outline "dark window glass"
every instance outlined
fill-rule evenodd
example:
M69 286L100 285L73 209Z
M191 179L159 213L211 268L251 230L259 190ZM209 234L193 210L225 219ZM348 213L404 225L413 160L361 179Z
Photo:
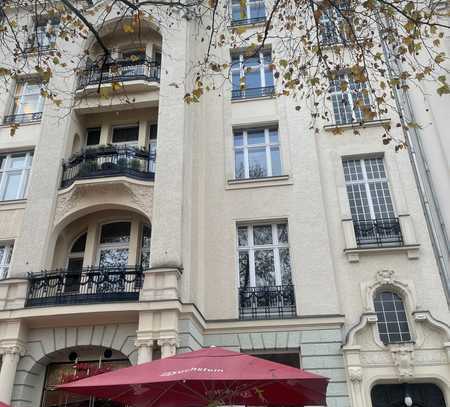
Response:
M79 237L75 242L72 247L71 252L74 253L84 252L85 251L86 239L87 236L85 232L84 234Z
M98 145L100 142L100 137L101 129L99 128L88 128L87 131L86 145L89 146L94 145Z
M445 399L439 387L434 384L426 383L403 383L401 384L379 384L374 386L371 391L372 407L402 407L406 406L404 401L407 394L412 399L412 407L446 407Z
M100 243L120 243L129 242L131 225L130 222L116 222L114 223L110 223L102 226L101 239Z
M411 339L406 313L402 299L395 292L386 291L377 293L374 299L374 304L378 319L377 325L381 341L385 344L410 341Z
M118 143L137 142L138 140L139 127L137 126L132 126L128 127L119 127L113 128L112 142L114 143Z
M157 139L157 124L151 124L150 127L150 139Z
M157 51L156 53L155 51L154 57L154 61L159 65L161 65L161 62L162 58L161 53Z
M264 354L260 354L252 355L269 361L270 361L290 366L298 368L300 368L300 358L299 353L295 353L291 352L293 353L282 353Z

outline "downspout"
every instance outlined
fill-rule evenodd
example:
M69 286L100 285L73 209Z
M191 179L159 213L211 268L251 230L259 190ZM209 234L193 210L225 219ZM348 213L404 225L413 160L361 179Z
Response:
M449 241L442 216L433 186L431 176L420 138L420 134L417 128L408 129L406 117L411 122L415 122L411 102L406 90L402 86L400 91L398 88L393 89L394 98L402 126L403 132L407 146L408 153L417 186L427 225L433 250L435 256L448 305L450 305L450 283L449 272L443 255L450 250ZM384 39L380 36L381 43L385 57L389 79L398 78L400 69L398 61L393 60L390 50ZM420 158L424 165L426 181L431 197L430 197L426 190L418 162ZM431 198L440 226L436 226L433 217L433 212L430 203ZM440 243L437 228L441 231L446 247L444 251ZM383 20L380 17L378 21L381 26ZM382 25L379 32L383 32L383 26Z

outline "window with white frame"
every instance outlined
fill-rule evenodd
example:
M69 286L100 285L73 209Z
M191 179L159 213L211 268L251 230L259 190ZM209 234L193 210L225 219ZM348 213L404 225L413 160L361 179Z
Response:
M334 79L330 81L330 86L329 90L331 98L335 121L336 124L347 124L355 122L360 122L364 121L364 110L370 110L370 101L367 84L366 82L360 82L355 80L351 74L341 73Z
M281 166L280 149L277 128L259 128L255 129L242 129L234 131L234 144L235 176L236 179L250 178L257 178L271 176L280 176L282 171Z
M350 159L344 159L343 164L346 186L352 218L357 221L364 221L378 219L394 218L395 214L383 158L381 157L374 157L372 158Z
M158 130L157 124L151 124L149 128L149 150L148 148L149 154L149 170L152 174L156 172L156 168L157 146L157 134Z
M25 197L27 189L32 160L32 152L23 152L19 153L13 153L5 155L0 155L0 201L14 200L26 198Z
M56 42L57 37L57 33L58 27L60 22L58 18L54 17L40 17L35 23L35 28L33 46L39 49L49 49L54 47Z
M143 224L142 227L141 253L141 263L140 263L143 268L144 269L148 269L150 266L151 244L151 226L148 224Z
M385 344L403 342L407 342L411 340L411 336L405 309L402 299L399 295L391 291L383 291L376 294L374 301L375 310L377 314L377 325L381 341Z
M99 246L98 251L98 263L100 267L124 267L128 265L129 245L130 240L131 222L114 222L102 225L101 229Z
M290 258L288 238L288 227L287 223L278 223L257 224L249 225L239 225L237 229L238 253L239 287L242 289L253 287L284 286L292 284Z
M137 145L139 136L139 124L131 124L127 125L121 125L113 126L112 131L112 144L118 144Z
M13 243L0 243L0 279L4 279L7 278L13 249Z
M240 0L232 0L232 21L233 25L253 23L263 21L265 20L266 14L264 0L247 0L243 2Z
M350 2L347 0L343 0L331 3L325 2L319 4L320 16L319 20L320 36L320 40L321 44L328 45L345 42L349 38Z
M232 64L231 68L232 76L232 90L233 88L232 98L239 98L254 97L269 96L273 94L274 79L271 67L272 61L271 50L264 50L254 55L247 57L244 53L232 55Z
M34 114L41 113L43 108L44 98L41 93L41 83L34 81L19 81L16 86L12 115L30 115ZM40 115L35 117L40 120Z

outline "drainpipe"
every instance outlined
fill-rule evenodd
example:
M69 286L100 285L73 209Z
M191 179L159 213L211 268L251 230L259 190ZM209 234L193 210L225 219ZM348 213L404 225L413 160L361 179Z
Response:
M406 125L407 123L406 117L411 122L415 122L411 102L406 90L394 88L393 90L395 103L400 116L403 132L408 148L407 148L425 217L442 284L443 284L448 306L450 303L450 280L448 268L444 256L450 249L449 241L436 195L434 191L432 180L428 165L421 142L419 128L408 129ZM391 51L383 38L380 38L386 63L389 79L398 78L397 74L400 69L398 61L392 58ZM431 203L434 206L439 225L435 225ZM423 162L426 181L420 171L419 161ZM444 250L441 246L438 231L442 234L442 239L445 245ZM380 17L378 21L380 32L383 32L382 20ZM425 188L425 184L428 186L429 194Z

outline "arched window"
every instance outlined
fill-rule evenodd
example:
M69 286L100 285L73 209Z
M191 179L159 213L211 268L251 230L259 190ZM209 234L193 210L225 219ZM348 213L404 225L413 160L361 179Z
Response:
M378 319L377 325L381 341L386 344L411 341L411 337L404 305L400 296L391 291L381 291L376 294L374 300L374 304Z

